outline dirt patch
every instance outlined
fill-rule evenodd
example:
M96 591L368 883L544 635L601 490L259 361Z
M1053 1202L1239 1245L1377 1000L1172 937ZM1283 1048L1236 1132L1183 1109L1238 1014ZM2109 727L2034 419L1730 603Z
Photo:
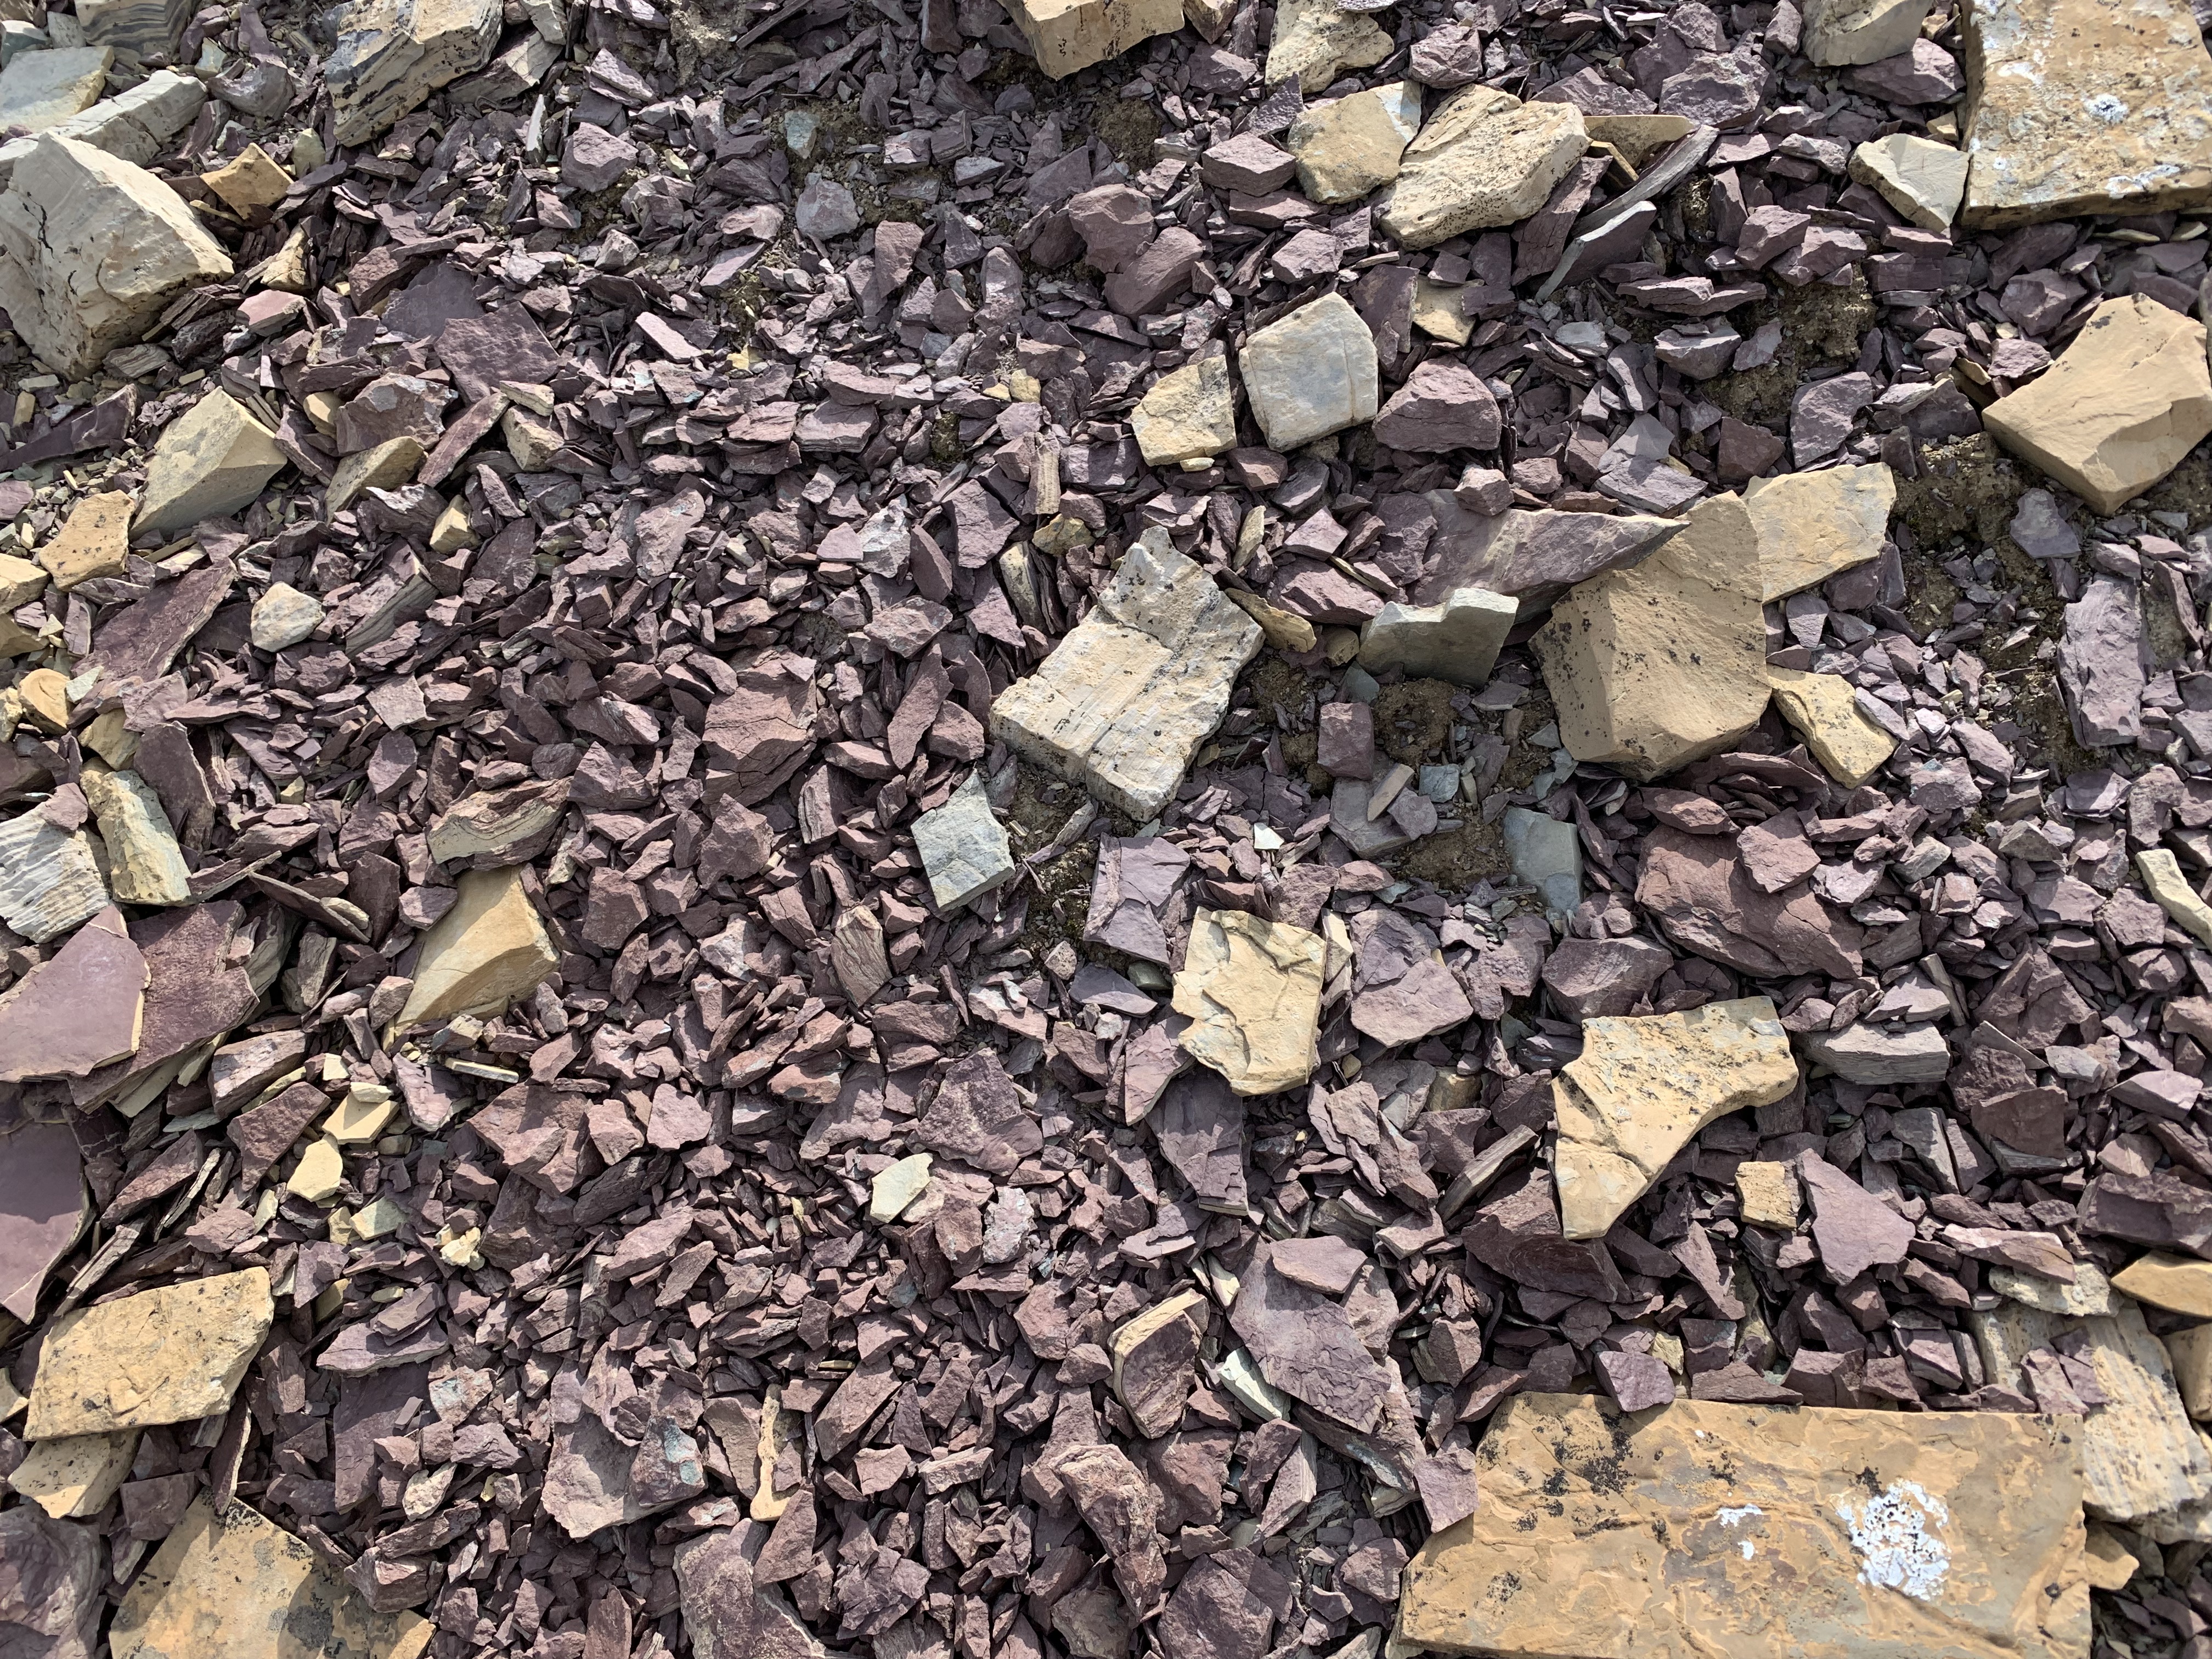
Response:
M1264 718L1272 721L1286 737L1306 727L1305 705L1316 685L1314 678L1272 652L1266 652L1250 668L1242 685L1243 696Z
M1149 168L1153 160L1153 146L1162 133L1162 123L1157 109L1151 101L1118 99L1102 100L1094 110L1092 128L1125 166L1136 172Z
M1839 288L1820 283L1784 291L1778 298L1752 306L1737 325L1747 337L1769 320L1780 322L1783 337L1775 360L1762 368L1727 374L1704 384L1705 395L1717 405L1741 420L1784 430L1797 387L1811 370L1856 362L1865 333L1876 325L1877 311L1858 273L1855 270L1850 285Z
M2187 514L2189 532L2194 532L2212 520L2212 445L2199 444L2166 478L2143 497L2153 511Z
M1984 545L1996 550L2014 580L2041 575L2041 568L2013 544L2007 532L2022 494L2039 482L2003 453L1985 432L1928 446L1919 453L1920 476L1899 481L1895 514L1923 547L1937 548L1964 540L1977 552Z
M1412 846L1395 864L1401 874L1409 878L1428 881L1447 894L1460 893L1485 878L1499 883L1510 877L1510 865L1500 826L1470 818L1458 829L1430 836Z
M1903 558L1906 598L1904 610L1917 638L1950 625L1953 607L1963 599L1962 592L1942 566L1942 560L1935 551L1923 545Z
M1420 678L1382 688L1373 704L1376 745L1393 761L1412 765L1443 761L1455 716L1451 702L1455 688L1447 682Z

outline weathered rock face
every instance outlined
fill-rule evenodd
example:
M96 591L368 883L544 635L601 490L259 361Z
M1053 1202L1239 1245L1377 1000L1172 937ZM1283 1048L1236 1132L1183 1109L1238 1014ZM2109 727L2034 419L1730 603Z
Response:
M1398 176L1402 155L1420 125L1420 88L1410 82L1400 82L1309 107L1292 123L1284 140L1297 160L1301 190L1312 201L1327 204L1356 201Z
M1929 230L1948 230L1963 200L1969 165L1967 155L1954 146L1905 134L1896 134L1856 146L1848 165L1851 178L1872 186L1912 223Z
M1929 1415L1837 1409L1784 1411L1688 1401L1626 1417L1586 1396L1522 1395L1498 1408L1475 1455L1480 1504L1470 1517L1431 1537L1407 1567L1397 1635L1440 1652L1481 1652L1518 1659L1571 1654L1593 1659L1686 1659L1714 1653L1836 1655L1857 1659L1923 1659L1936 1649L1961 1659L2081 1659L2090 1641L2076 1422L1990 1412Z
M1117 56L1151 37L1180 29L1184 17L1179 0L1018 0L1006 9L1029 42L1041 70L1055 79Z
M1839 782L1852 787L1865 782L1894 751L1897 741L1856 708L1856 689L1843 676L1769 667L1768 673L1776 707L1803 738L1816 760Z
M1554 1167L1563 1231L1568 1239L1601 1238L1696 1132L1720 1115L1780 1099L1796 1085L1798 1071L1772 1003L1760 997L1707 1005L1687 1012L1636 1018L1592 1018L1583 1024L1583 1051L1553 1085L1559 1133Z
M64 1316L46 1339L24 1432L33 1441L189 1421L224 1411L273 1321L274 1307L266 1269L255 1268L151 1290Z
M203 518L233 513L252 501L263 487L288 464L268 429L227 392L212 391L163 429L147 468L147 482L135 528L164 532L185 528Z
M498 38L502 12L497 0L355 0L338 24L338 43L324 70L336 119L336 140L341 144L361 144L421 105L433 91L484 65Z
M1114 1330L1107 1347L1113 1364L1112 1387L1139 1431L1150 1438L1167 1434L1179 1425L1194 1381L1194 1365L1210 1320L1210 1305L1201 1293L1186 1290L1154 1304Z
M1969 101L1963 125L1970 167L1963 217L1972 228L2001 227L2098 212L2147 215L2212 201L2212 59L2185 0L2134 0L2122 7L2089 0L1974 0L1960 15Z
M1807 57L1816 64L1829 66L1868 64L1910 51L1929 9L1928 0L1810 0L1804 9L1801 42Z
M0 204L0 306L40 360L70 380L89 375L110 350L137 343L183 289L233 273L231 259L172 188L147 170L80 141L43 133L14 169Z
M1407 249L1425 248L1471 230L1512 225L1536 212L1584 150L1588 140L1581 111L1570 103L1522 103L1509 94L1474 85L1454 94L1436 111L1405 151L1396 182L1377 222Z
M2112 1279L2112 1287L2141 1302L2200 1319L2212 1319L2212 1261L2154 1251L2140 1257Z
M191 15L191 0L84 0L76 15L86 39L93 44L111 47L125 60L140 59L157 52L175 56Z
M1895 476L1886 465L1877 462L1755 480L1743 491L1743 503L1757 540L1762 599L1770 603L1819 583L1879 556L1896 496Z
M1213 356L1178 368L1160 378L1129 415L1131 429L1148 465L1161 465L1219 455L1237 442L1234 398L1225 357Z
M1324 90L1346 70L1368 67L1384 61L1395 47L1390 35L1364 13L1341 11L1333 0L1287 0L1277 8L1272 40L1267 57L1266 76L1271 85L1296 76L1308 95Z
M23 1659L90 1659L97 1645L100 1620L106 1604L100 1591L106 1577L99 1536L94 1529L51 1519L35 1506L20 1504L0 1515L0 1561L5 1561L6 1600L0 1606L0 1634Z
M1389 601L1363 629L1359 660L1364 667L1377 672L1394 666L1402 668L1408 678L1428 678L1476 687L1485 684L1515 621L1518 606L1513 599L1475 587L1453 589L1438 604L1421 607Z
M1261 630L1196 564L1173 549L1163 531L1153 531L1128 550L1092 610L1038 670L994 701L992 732L1022 755L1060 775L1085 782L1099 799L1140 820L1156 815L1178 787L1193 755L1224 715L1237 675L1261 647Z
M558 960L517 868L467 872L458 879L456 902L422 938L413 987L398 1022L401 1026L505 1008L510 1000L527 994L550 973Z
M2100 514L2111 514L2165 477L2212 428L2212 371L2208 371L2204 325L2143 295L2128 295L2102 303L2047 372L1992 404L1982 412L1984 423L1998 442L2074 490Z
M0 71L0 125L22 128L35 134L58 126L94 103L101 94L115 54L105 46L21 52Z
M1552 622L1532 641L1557 708L1562 744L1577 760L1609 763L1642 781L1733 745L1759 719L1766 702L1765 633L1758 586L1759 543L1744 502L1733 495L1709 499L1691 510L1682 533L1634 568L1608 573L1578 586L1554 609Z
M1272 447L1286 452L1376 416L1379 392L1377 358L1372 333L1351 303L1334 292L1254 332L1247 343L1238 365L1255 416Z
M57 137L80 141L128 161L142 166L155 160L174 136L189 125L206 100L206 89L196 77L162 69L123 93L104 99L46 131ZM0 189L5 189L15 165L33 152L36 139L27 137L0 143Z
M58 534L38 548L35 557L51 575L55 586L64 592L89 579L122 574L125 568L133 501L126 492L100 492L81 499Z
M1194 919L1184 967L1175 977L1173 1008L1193 1021L1179 1041L1191 1054L1222 1074L1238 1095L1262 1095L1303 1084L1312 1073L1327 948L1320 935L1285 924L1267 922L1246 912L1200 910Z

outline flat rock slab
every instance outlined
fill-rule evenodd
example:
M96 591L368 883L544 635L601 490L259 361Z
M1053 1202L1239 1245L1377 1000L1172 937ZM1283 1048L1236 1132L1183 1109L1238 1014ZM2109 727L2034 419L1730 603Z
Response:
M1254 332L1246 344L1239 366L1254 414L1272 447L1285 453L1375 416L1379 403L1378 360L1372 332L1357 311L1341 295L1330 294Z
M1964 143L1970 161L1963 219L1972 228L1996 228L2094 213L2146 215L2197 205L2212 198L2212 61L2186 0L2132 0L2122 6L2092 0L1972 0L1961 18L1970 118Z
M331 93L338 144L360 144L421 105L432 91L483 65L499 36L502 9L497 0L358 0L343 14L337 26L337 48L325 64L325 78Z
M1191 1054L1222 1074L1237 1094L1258 1095L1302 1085L1311 1073L1328 947L1320 935L1287 924L1267 922L1246 912L1199 910L1194 919L1184 967L1176 976L1172 1006L1192 1021L1180 1040Z
M103 92L114 53L103 46L21 52L0 73L0 125L38 132L58 126L94 103Z
M1791 474L1751 483L1743 492L1744 504L1756 537L1762 598L1769 604L1872 560L1880 554L1896 496L1895 477L1889 466L1880 462Z
M188 1421L223 1412L273 1321L274 1307L267 1271L258 1267L141 1292L66 1316L56 1322L45 1340L24 1433L33 1441Z
M1435 1650L1536 1659L1692 1659L1692 1656L1799 1654L1885 1659L2081 1659L2090 1641L2077 1419L1989 1413L1916 1414L1838 1409L1784 1410L1686 1401L1627 1416L1585 1395L1521 1395L1498 1409L1475 1456L1480 1504L1473 1516L1431 1537L1407 1567L1397 1636Z
M1262 632L1194 562L1175 550L1162 531L1153 531L1128 550L1092 610L1036 672L1010 688L991 707L993 733L1027 758L1062 776L1083 782L1102 800L1139 820L1153 817L1173 796L1194 753L1225 714L1237 675L1259 651Z
M457 900L422 938L413 989L398 1020L401 1025L451 1018L456 1014L503 1012L509 1000L534 988L555 968L557 958L517 869L471 872L459 878Z
M1395 183L1377 223L1407 249L1424 249L1471 230L1513 225L1537 212L1587 147L1582 112L1571 103L1522 103L1507 94L1475 85L1457 92L1437 110L1404 152Z

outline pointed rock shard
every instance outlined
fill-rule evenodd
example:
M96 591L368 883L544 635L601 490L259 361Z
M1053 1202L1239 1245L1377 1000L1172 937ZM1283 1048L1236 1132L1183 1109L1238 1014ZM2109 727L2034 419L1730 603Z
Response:
M1766 998L1713 1003L1686 1012L1636 1018L1594 1018L1583 1022L1583 1050L1553 1085L1559 1138L1553 1165L1564 1237L1577 1240L1602 1237L1693 1134L1722 1115L1778 1101L1796 1086L1799 1073L1775 1009Z
M2212 428L2212 373L2208 368L2205 325L2141 294L2103 301L2047 372L1993 403L1982 412L1984 423L2001 446L2030 461L2106 515L2162 480Z
M1883 61L1911 50L1929 8L1929 0L1809 0L1804 9L1802 46L1810 62L1825 66L1861 65Z
M1210 1305L1199 1291L1184 1291L1143 1311L1113 1331L1109 1345L1114 1390L1141 1435L1151 1439L1171 1432L1180 1422L1194 1382L1194 1370L1200 1341L1210 1322Z
M402 1027L448 1018L459 1014L502 1012L512 1000L532 990L556 966L557 957L517 868L465 872L457 881L458 899L422 938L413 988L396 1024Z
M178 1283L71 1313L56 1322L45 1340L24 1433L33 1440L189 1421L223 1412L273 1322L274 1307L267 1270L256 1268Z
M1175 977L1173 1007L1193 1022L1180 1038L1183 1048L1224 1076L1236 1094L1264 1095L1304 1083L1312 1072L1328 945L1319 935L1286 924L1267 922L1246 912L1200 909L1194 919L1184 967Z
M1513 225L1537 212L1588 146L1582 112L1571 103L1522 103L1509 94L1477 84L1454 94L1433 113L1405 150L1398 176L1377 223L1406 249L1424 249L1471 230Z
M1850 1659L1925 1659L1934 1644L1957 1659L2081 1659L2089 1650L2089 1599L2082 1551L2082 1475L2077 1421L1993 1412L1916 1415L1845 1409L1787 1410L1685 1400L1630 1417L1586 1395L1520 1395L1499 1407L1475 1455L1480 1502L1470 1517L1432 1535L1407 1567L1396 1634L1411 1646L1515 1659L1569 1654L1595 1659L1646 1659L1695 1653L1850 1655Z
M1237 675L1261 648L1261 629L1225 596L1202 568L1172 547L1164 530L1153 529L1127 551L1092 608L1035 673L1015 684L991 704L991 732L1026 758L1062 776L1084 782L1099 799L1140 821L1156 816L1180 785L1193 756L1225 714Z
M1913 1225L1866 1190L1857 1181L1809 1151L1800 1155L1796 1166L1814 1212L1813 1238L1827 1275L1836 1284L1846 1284L1870 1267L1901 1262L1915 1235Z
M112 902L90 848L90 838L82 831L64 832L33 810L0 826L0 921L37 945L71 930Z
M15 164L0 204L0 300L16 331L47 366L72 380L93 374L109 351L138 343L183 289L234 273L230 258L173 189L155 174L88 144L47 133L37 137L29 153Z
M230 394L219 389L208 394L162 430L147 468L147 483L134 528L139 532L171 532L187 528L203 518L233 514L251 504L287 462L267 428Z
M1253 411L1271 447L1285 453L1374 417L1379 404L1378 360L1371 330L1347 300L1334 291L1252 333L1237 363Z
M499 35L502 13L498 0L353 0L337 21L337 47L325 65L339 145L360 145L416 108L436 89L485 64Z
M1896 740L1857 708L1856 688L1843 676L1806 672L1769 666L1768 674L1775 704L1789 724L1803 737L1812 755L1838 781L1852 788L1866 782L1896 749Z
M1880 556L1896 496L1895 477L1887 465L1879 462L1753 480L1744 488L1742 503L1756 539L1762 599L1771 604Z
M95 916L46 962L43 962L0 997L0 1083L21 1083L40 1079L80 1077L136 1054L140 1038L148 972L144 957L130 939L120 911L111 907Z

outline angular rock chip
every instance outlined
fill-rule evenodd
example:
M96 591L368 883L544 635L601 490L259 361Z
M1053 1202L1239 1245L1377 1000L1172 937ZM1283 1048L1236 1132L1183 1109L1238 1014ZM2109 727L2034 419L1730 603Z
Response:
M210 392L163 429L147 466L147 483L134 528L137 532L168 532L187 528L202 519L234 514L251 505L288 461L268 429L228 393L219 389Z
M1745 487L1743 506L1756 538L1762 599L1770 604L1878 556L1896 497L1895 477L1886 465L1878 462L1754 480Z
M1284 142L1297 161L1301 191L1314 203L1334 204L1356 201L1398 176L1401 156L1420 127L1420 88L1412 82L1399 82L1308 107L1291 123Z
M1797 1085L1798 1070L1771 1001L1758 997L1710 1004L1686 1012L1636 1018L1598 1018L1583 1023L1583 1050L1553 1085L1558 1133L1553 1167L1564 1237L1576 1240L1601 1238L1696 1132L1723 1115L1781 1099Z
M197 77L162 69L116 96L103 99L48 131L55 137L76 140L142 167L155 161L179 132L189 126L206 101L206 88ZM0 143L0 189L4 189L15 166L33 151L36 137L27 137Z
M69 1437L38 1442L31 1446L23 1462L8 1476L8 1484L55 1519L88 1519L98 1515L129 1475L141 1440L138 1430L126 1430L112 1433Z
M79 500L59 532L36 550L37 561L49 572L57 588L65 591L88 579L123 574L128 551L129 529L133 503L128 493L99 492Z
M1802 27L1802 47L1811 62L1824 66L1860 65L1884 61L1911 49L1929 9L1929 0L1808 0Z
M1847 167L1851 178L1876 190L1891 205L1914 224L1932 231L1946 231L1957 215L1965 191L1969 165L1968 155L1954 146L1907 134L1896 134L1856 145Z
M1809 1151L1800 1155L1796 1167L1814 1212L1813 1238L1828 1276L1838 1284L1846 1284L1872 1267L1901 1262L1915 1235L1912 1224L1869 1192L1857 1182Z
M565 779L548 782L520 784L501 790L478 792L464 797L431 822L427 838L430 856L438 862L474 870L495 869L529 862L544 850L558 825L570 787Z
M104 89L115 53L106 46L82 46L21 52L0 72L0 125L36 133L60 125L98 100Z
M183 290L234 274L229 257L170 185L152 173L82 142L46 133L15 167L0 204L0 299L15 330L49 367L71 380L90 376L110 350L137 343Z
M93 1659L106 1601L100 1591L107 1575L100 1534L93 1528L51 1519L35 1506L20 1504L0 1515L0 1644L21 1659Z
M2117 513L2126 501L2158 483L2212 428L2212 372L2207 366L2205 325L2141 294L2103 301L2048 371L1984 409L1983 422L1997 441L2071 489L2103 515Z
M1118 56L1147 39L1182 28L1184 15L1178 0L1017 0L1006 9L1027 40L1041 70L1055 80Z
M1175 975L1173 1007L1192 1022L1178 1040L1193 1056L1222 1074L1237 1095L1262 1095L1303 1084L1312 1072L1328 947L1320 935L1287 924L1267 922L1246 912L1199 909L1194 916L1184 968Z
M1775 704L1788 723L1803 738L1810 752L1829 774L1845 787L1855 787L1869 780L1896 749L1896 739L1858 709L1856 689L1841 675L1808 672L1770 666L1767 672Z
M450 1018L458 1014L502 1012L511 1000L528 994L553 970L558 960L518 868L465 872L458 879L456 901L422 938L412 989L397 1022L400 1027Z
M63 1316L47 1334L31 1396L25 1434L33 1440L189 1421L224 1411L274 1320L268 1272L258 1267L147 1291Z
M339 145L361 145L417 107L436 89L483 66L499 37L502 10L496 0L352 0L337 23L337 46L324 67Z
M1423 497L1436 516L1435 564L1413 593L1415 603L1437 604L1450 589L1472 586L1509 595L1519 601L1521 620L1527 620L1553 604L1571 586L1609 571L1632 567L1685 529L1684 520L1651 516L1514 508L1495 516L1469 511L1448 491L1437 490Z
M130 939L120 911L110 907L91 919L52 957L39 964L0 997L0 1083L20 1083L40 1079L80 1077L136 1054L141 1035L148 971L143 955Z
M1285 453L1375 416L1379 392L1377 357L1373 336L1365 321L1342 295L1330 293L1252 333L1238 362L1253 412L1271 447Z
M134 772L112 772L89 765L80 781L97 820L103 844L109 854L110 887L118 902L137 905L173 905L185 903L191 898L190 872L177 839L154 789Z
M1869 1022L1857 1022L1839 1031L1808 1032L1801 1039L1807 1058L1852 1082L1868 1085L1942 1081L1949 1073L1951 1060L1949 1048L1940 1029L1930 1023L1887 1028Z
M1054 1472L1077 1510L1112 1561L1115 1580L1133 1613L1147 1618L1159 1607L1165 1587L1166 1566L1158 1531L1162 1493L1118 1448L1107 1443L1083 1446L1057 1460Z
M1180 1422L1194 1382L1194 1369L1201 1340L1211 1322L1210 1304L1200 1291L1184 1291L1153 1305L1114 1330L1109 1340L1113 1389L1140 1434L1150 1439L1171 1432Z
M2082 1555L2082 1472L2076 1423L1992 1412L1922 1415L1844 1409L1785 1410L1686 1400L1632 1418L1584 1395L1520 1395L1498 1408L1475 1455L1480 1503L1472 1516L1430 1537L1407 1568L1396 1634L1412 1644L1516 1659L1570 1654L1599 1659L1699 1653L1832 1653L1859 1659L1923 1659L1935 1646L1961 1659L2078 1659L2088 1650L2089 1599Z
M1347 70L1370 67L1388 59L1395 47L1390 35L1364 13L1342 9L1332 0L1286 0L1276 9L1273 31L1266 61L1266 80L1273 86L1295 77L1306 94L1317 94L1332 84Z
M932 1103L915 1127L915 1139L934 1152L991 1174L1008 1176L1044 1146L1041 1126L1023 1104L1020 1095L994 1049L978 1048L947 1066Z
M1089 613L1060 642L1037 672L1015 684L992 702L992 732L1023 756L1062 776L1083 782L1102 800L1141 821L1157 815L1180 785L1191 757L1226 713L1237 675L1261 648L1261 629L1230 600L1198 565L1175 550L1156 528L1129 550Z
M1219 455L1237 443L1234 398L1225 358L1213 356L1170 372L1145 394L1129 416L1131 430L1148 465L1162 466Z
M956 790L943 806L916 817L913 834L939 912L947 913L1003 884L1016 872L1006 831L991 810L981 774L978 771Z
M65 1123L25 1122L0 1139L0 1306L27 1325L33 1321L40 1293L48 1271L74 1246L92 1218L92 1208L81 1173L82 1162L75 1136Z
M1363 627L1358 662L1370 672L1401 667L1407 678L1433 678L1477 688L1486 684L1518 615L1517 601L1477 586L1452 589L1437 604L1419 606L1389 601Z
M1295 1283L1273 1267L1269 1245L1263 1242L1243 1275L1228 1320L1271 1386L1361 1433L1370 1431L1379 1418L1390 1388L1390 1377L1366 1348L1342 1306L1329 1297Z
M1447 360L1431 359L1419 364L1376 416L1374 431L1378 442L1414 453L1442 453L1461 448L1488 449L1497 446L1503 422L1494 396L1486 383L1465 366Z
M1486 86L1469 86L1453 94L1429 118L1405 151L1397 179L1376 223L1406 249L1423 249L1472 230L1513 225L1537 212L1583 153L1588 142L1582 112L1571 103L1521 101Z

